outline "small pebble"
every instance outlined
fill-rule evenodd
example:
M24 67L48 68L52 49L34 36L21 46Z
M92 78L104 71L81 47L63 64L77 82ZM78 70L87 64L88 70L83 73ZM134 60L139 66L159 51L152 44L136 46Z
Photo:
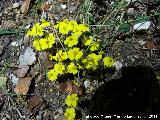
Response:
M129 8L127 11L127 12L129 15L133 15L134 13L134 8Z
M67 7L66 5L62 4L61 3L61 8L64 9L68 8Z
M76 12L74 11L77 9L76 6L70 6L69 11L70 9L70 13Z
M117 70L121 69L123 65L122 64L120 61L115 61L114 66L116 67L116 71Z
M143 40L139 40L138 42L141 46L145 45L146 41Z
M85 88L88 88L90 86L90 82L87 80L83 82L85 83L84 84Z
M134 25L134 30L141 30L144 29L142 30L148 29L149 29L149 28L151 24L151 22L149 21L145 21L147 22L138 23Z
M13 7L13 9L17 8L21 5L18 3L14 3L12 7Z

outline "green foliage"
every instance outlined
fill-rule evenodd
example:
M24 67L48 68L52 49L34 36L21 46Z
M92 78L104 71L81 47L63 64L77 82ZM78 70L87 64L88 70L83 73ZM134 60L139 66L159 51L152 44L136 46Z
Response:
M129 32L130 30L130 25L127 23L122 23L119 27L118 31L121 32Z
M149 20L150 18L150 16L138 16L136 19L135 23L141 23Z
M159 4L160 2L160 0L154 0L152 1L156 4Z

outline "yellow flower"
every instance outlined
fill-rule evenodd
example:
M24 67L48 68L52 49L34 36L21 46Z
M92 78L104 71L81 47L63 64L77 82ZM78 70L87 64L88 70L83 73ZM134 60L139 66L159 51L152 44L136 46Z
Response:
M74 120L75 118L75 110L72 106L71 108L67 108L65 114L64 112L65 118L66 116L68 120Z
M93 68L91 69L95 70L97 67L99 59L100 61L101 56L97 55L94 53L90 54L87 56L87 59L82 60L82 62L85 66L87 69Z
M80 29L79 25L78 25L74 27L73 32L75 34L79 36L82 34L81 27Z
M42 50L44 50L48 48L48 43L47 45L46 39L42 38L39 40L39 43L41 47Z
M50 26L50 22L47 22L47 21L43 19L42 22L42 24L40 26L43 28Z
M35 38L34 43L33 41L33 45L36 49L36 50L40 51L41 49L42 51L41 46L39 42L38 38Z
M86 46L91 45L91 44L93 40L91 37L89 38L85 38L84 41L84 45Z
M100 45L96 42L92 42L90 49L92 51L93 51L97 50Z
M49 54L49 60L53 60L53 55L51 54Z
M76 107L78 103L78 99L79 99L77 95L78 94L71 94L70 96L69 94L65 100L65 102L68 106L72 107Z
M43 33L43 29L40 25L40 23L36 23L32 28L27 31L27 36L41 36L45 33Z
M53 34L51 33L50 33L45 37L46 43L48 46L48 48L51 48L55 42L55 38Z
M78 71L76 65L74 63L70 63L68 66L68 72L71 73L76 74Z
M55 36L54 38L53 34L49 33L45 38L41 38L39 41L36 37L33 43L33 45L36 49L40 51L40 50L44 50L52 47L55 42Z
M89 27L87 25L83 24L79 24L79 29L83 32L89 31Z
M68 57L67 52L62 52L64 51L60 50L56 53L56 56L52 58L55 59L57 62L57 60L62 61L67 59Z
M97 61L100 60L100 56L95 54L96 53L91 53L93 54L90 54L86 57L89 59L93 59Z
M99 58L102 59L102 56L104 53L105 52L101 50L99 53Z
M65 67L62 63L57 63L59 64L55 64L54 69L57 73L62 74L64 73Z
M65 45L68 45L68 47L72 47L73 45L77 45L78 44L78 40L77 36L72 35L72 36L67 37L65 41L64 42Z
M67 23L63 22L60 22L59 25L59 32L63 34L68 34L69 30L70 31L68 27Z
M47 75L49 79L49 80L53 81L57 79L58 75L58 73L53 69L52 69L48 71Z
M69 20L68 27L71 31L72 30L77 26L78 26L77 22L73 20L71 20L70 22Z
M68 58L71 60L78 60L83 56L83 52L79 50L81 49L77 48L72 48L74 49L70 49L68 52Z
M114 63L114 62L113 58L112 58L108 56L107 56L103 58L104 66L108 67L112 67Z

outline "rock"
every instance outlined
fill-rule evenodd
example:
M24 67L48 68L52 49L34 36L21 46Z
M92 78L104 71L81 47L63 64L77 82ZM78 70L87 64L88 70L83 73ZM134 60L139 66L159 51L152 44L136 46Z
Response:
M19 68L23 68L24 66L31 65L36 61L36 53L32 51L34 50L30 47L27 47L24 53L25 54L20 55L19 60Z
M116 69L116 70L120 70L123 66L121 62L119 61L115 61L114 65Z
M17 84L19 80L19 78L17 78L14 74L10 74L9 77L11 80L11 81L14 85L18 85Z
M144 30L149 28L151 24L151 22L149 21L145 21L147 22L138 23L134 25L134 30Z
M137 0L127 0L125 1L129 3L128 4L132 2L135 2Z
M83 82L85 83L84 84L85 88L88 88L90 86L90 82L87 80Z
M133 15L134 13L134 8L129 8L127 11L127 12L129 15Z
M146 41L144 40L139 40L138 42L141 46L145 45Z
M61 3L61 8L64 9L68 8L67 7L66 5L62 4Z
M15 47L19 46L19 43L17 41L13 41L11 44L13 46L17 46Z
M12 5L13 9L14 9L19 7L20 5L20 3L13 3L13 7Z
M72 5L72 6L69 7L70 13L74 13L77 8L77 7Z

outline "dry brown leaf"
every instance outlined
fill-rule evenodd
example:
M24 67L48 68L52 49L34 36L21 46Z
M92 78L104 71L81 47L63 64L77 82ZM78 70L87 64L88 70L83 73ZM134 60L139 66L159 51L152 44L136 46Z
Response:
M77 94L82 95L83 94L82 91L81 87L76 86L73 82L67 82L65 83L61 83L59 87L61 91L62 91L72 94Z
M152 41L146 41L145 46L146 48L151 50L154 49L158 49L159 48L157 44L156 44Z
M39 110L44 108L45 106L45 102L43 98L39 96L32 96L29 100L28 107L33 114L37 111L39 111Z
M21 9L21 13L26 14L28 11L31 0L24 0L22 3L21 7L20 11Z
M27 74L29 67L27 66L23 68L20 68L14 71L14 72L16 75L16 76L20 78L23 77Z
M41 52L40 57L44 62L45 67L48 68L53 68L53 63L50 59L49 61L49 53L47 52Z
M67 3L68 0L58 0L58 2L65 3Z
M16 27L17 26L15 21L10 20L6 21L2 20L2 25L0 26L4 29L12 29Z
M32 77L24 77L26 78L21 78L18 82L18 83L14 90L16 94L19 94L26 95L29 89L32 79Z
M39 9L42 13L43 11L46 12L48 11L50 7L49 3L42 3L41 7Z

